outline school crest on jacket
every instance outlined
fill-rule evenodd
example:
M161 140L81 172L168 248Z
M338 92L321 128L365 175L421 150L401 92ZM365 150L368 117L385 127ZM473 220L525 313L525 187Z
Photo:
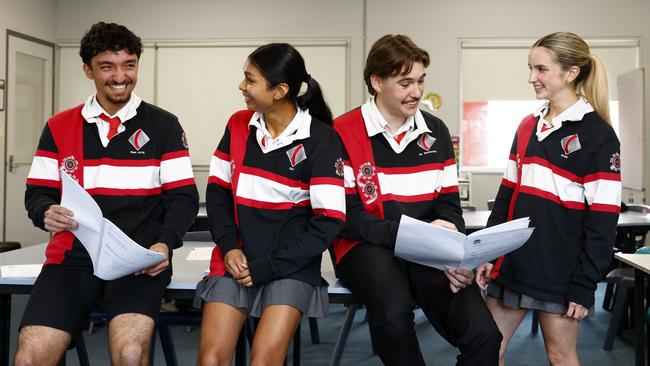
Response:
M291 167L292 168L293 168L298 164L303 161L307 158L303 144L294 147L288 150L287 151L286 153L290 161Z

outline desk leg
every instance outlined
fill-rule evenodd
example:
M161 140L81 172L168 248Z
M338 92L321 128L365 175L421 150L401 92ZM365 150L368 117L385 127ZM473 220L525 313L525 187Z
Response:
M636 335L635 354L636 366L644 366L646 363L646 321L644 300L645 294L645 288L644 284L645 280L644 275L640 270L635 269L635 307L634 305L635 312L635 331Z
M0 364L6 366L8 365L10 348L10 334L11 312L11 294L0 294L0 318L1 336L2 338L0 342Z

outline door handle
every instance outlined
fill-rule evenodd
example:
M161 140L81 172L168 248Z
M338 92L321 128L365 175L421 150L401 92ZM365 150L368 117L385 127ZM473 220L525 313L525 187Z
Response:
M18 168L22 166L29 166L32 164L28 163L24 163L16 162L15 159L14 155L9 155L9 158L7 166L8 168L8 172L12 172Z

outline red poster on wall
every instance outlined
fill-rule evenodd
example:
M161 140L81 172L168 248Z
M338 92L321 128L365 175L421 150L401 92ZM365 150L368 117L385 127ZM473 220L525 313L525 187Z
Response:
M466 167L471 166L486 166L488 163L488 141L486 141L487 132L488 102L463 102L463 111L461 149L462 164Z

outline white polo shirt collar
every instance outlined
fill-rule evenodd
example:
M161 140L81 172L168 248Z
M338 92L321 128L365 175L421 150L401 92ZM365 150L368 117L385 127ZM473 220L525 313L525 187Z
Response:
M82 109L81 113L84 119L89 123L95 123L97 126L102 145L106 147L110 141L107 136L110 126L109 122L105 121L98 116L105 114L111 118L118 117L120 118L121 123L118 127L117 134L119 134L126 130L125 123L137 115L137 109L143 100L134 93L131 93L131 98L118 112L113 115L108 114L97 100L95 95L91 95L86 101Z

